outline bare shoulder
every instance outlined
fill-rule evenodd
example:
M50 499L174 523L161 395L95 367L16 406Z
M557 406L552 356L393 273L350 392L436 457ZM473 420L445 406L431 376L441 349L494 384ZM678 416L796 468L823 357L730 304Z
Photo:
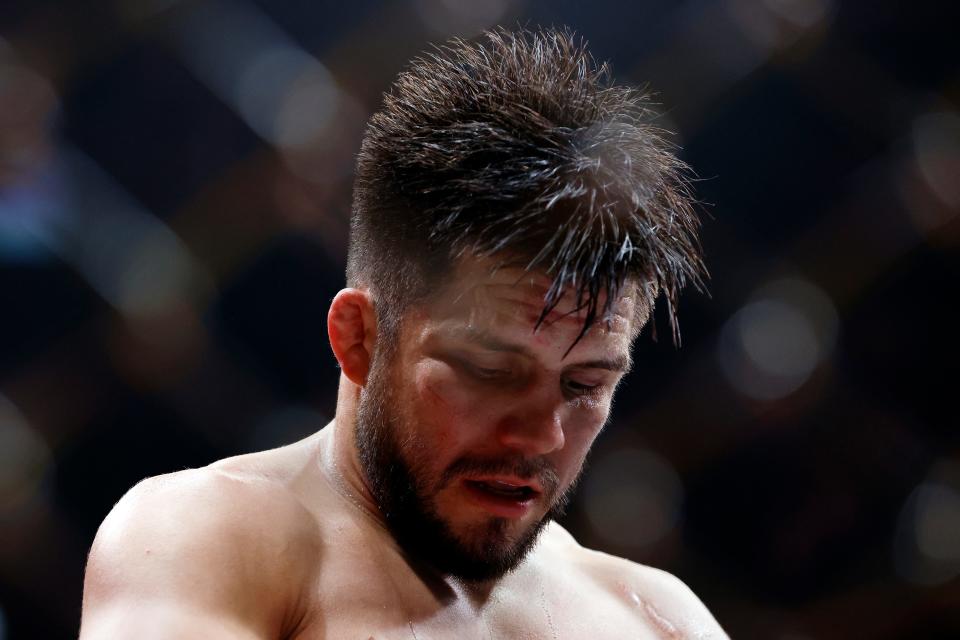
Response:
M117 504L100 527L90 552L85 577L81 636L85 638L115 637L118 629L133 632L147 619L152 624L168 624L171 632L182 628L204 629L204 637L277 637L296 620L296 597L315 563L308 558L318 557L320 541L315 520L284 484L258 473L239 473L245 465L219 465L150 478L137 484Z
M665 637L724 639L728 637L705 605L683 581L668 572L605 553L582 547L566 530L552 522L549 534L551 552L562 554L575 571L591 580L599 589L637 611L647 624L659 629Z

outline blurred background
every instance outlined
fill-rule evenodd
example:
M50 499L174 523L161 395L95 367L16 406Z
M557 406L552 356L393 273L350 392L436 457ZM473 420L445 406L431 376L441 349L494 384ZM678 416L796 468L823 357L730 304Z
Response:
M366 120L405 61L451 35L473 36L490 25L569 25L588 40L596 57L611 60L618 82L651 85L682 156L700 175L696 188L708 214L702 237L712 273L711 298L690 292L681 304L682 350L673 349L664 315L658 312L659 342L646 331L636 347L637 369L620 393L612 423L600 438L566 524L584 544L674 572L699 594L733 638L960 638L960 444L956 411L960 195L960 35L951 2L803 0L566 0L351 0L131 0L95 3L9 0L0 5L0 639L76 637L85 555L102 518L129 487L145 476L203 465L222 457L288 443L319 429L333 414L338 371L324 335L326 306L342 284L352 170Z

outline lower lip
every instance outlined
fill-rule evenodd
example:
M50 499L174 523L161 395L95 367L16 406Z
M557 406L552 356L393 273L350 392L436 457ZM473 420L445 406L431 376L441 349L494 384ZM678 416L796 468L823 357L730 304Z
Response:
M469 501L479 506L494 516L512 519L521 518L530 511L538 494L534 494L522 500L513 499L491 493L464 481L462 484Z

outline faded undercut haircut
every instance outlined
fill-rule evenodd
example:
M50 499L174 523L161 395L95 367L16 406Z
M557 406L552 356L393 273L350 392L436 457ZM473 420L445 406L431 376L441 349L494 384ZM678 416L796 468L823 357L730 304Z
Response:
M677 295L688 283L703 291L706 274L698 239L699 222L688 184L689 169L676 156L653 121L648 93L612 83L607 63L598 65L582 41L566 30L510 31L499 29L485 33L477 43L456 39L415 60L386 93L382 108L371 117L357 162L347 269L347 285L372 290L380 330L392 343L405 310L441 288L459 258L469 256L500 258L551 278L540 322L555 308L566 291L571 291L584 319L578 341L599 318L604 318L628 281L637 285L638 305L651 312L656 296L665 296L674 341L678 344Z

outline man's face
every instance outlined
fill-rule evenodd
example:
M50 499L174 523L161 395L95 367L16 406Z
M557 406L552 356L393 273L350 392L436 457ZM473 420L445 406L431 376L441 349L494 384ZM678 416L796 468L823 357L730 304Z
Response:
M499 577L519 564L549 519L561 511L593 441L607 419L615 387L629 367L636 299L625 295L616 301L611 316L598 322L570 352L583 324L568 296L534 333L549 281L544 277L505 267L491 274L488 260L463 261L452 281L427 304L407 312L397 342L386 357L377 357L361 397L356 440L364 472L390 530L404 550L446 574L474 582Z

